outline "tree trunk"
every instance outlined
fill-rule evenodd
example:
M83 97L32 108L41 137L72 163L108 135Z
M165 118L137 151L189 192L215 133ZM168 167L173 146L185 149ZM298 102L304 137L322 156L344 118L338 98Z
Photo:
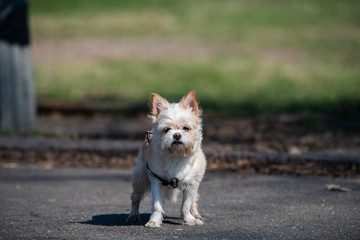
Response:
M36 113L35 98L33 83L32 62L27 22L27 5L26 1L18 1L7 0L0 3L0 93L0 127L1 131L14 131L22 133L28 133L35 128L35 118Z

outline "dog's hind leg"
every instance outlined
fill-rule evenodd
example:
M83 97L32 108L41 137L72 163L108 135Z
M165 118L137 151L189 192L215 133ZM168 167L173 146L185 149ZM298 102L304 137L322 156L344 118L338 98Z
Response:
M131 196L132 203L132 207L129 215L127 219L126 218L126 222L135 222L140 220L139 209L140 202L142 198L142 197L141 193L137 192L134 191Z
M133 188L133 192L131 196L132 203L132 207L129 215L126 221L129 222L139 221L140 219L139 210L139 206L141 201L145 194L149 191L150 187L150 183L146 172L142 166L140 161L135 168L133 173L132 182Z

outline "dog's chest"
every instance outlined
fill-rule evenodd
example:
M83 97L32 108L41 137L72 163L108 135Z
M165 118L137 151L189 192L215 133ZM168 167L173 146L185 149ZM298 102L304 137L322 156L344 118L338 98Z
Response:
M178 162L167 162L164 167L164 174L167 178L171 179L172 178L176 178L182 181L186 180L188 178L192 168L192 164L189 163L185 161L180 161Z

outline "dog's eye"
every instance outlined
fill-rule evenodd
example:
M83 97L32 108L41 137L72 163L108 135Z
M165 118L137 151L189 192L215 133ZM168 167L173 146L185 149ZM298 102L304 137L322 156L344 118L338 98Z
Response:
M183 130L188 131L192 130L191 129L190 127L186 126L185 127L184 125Z
M166 133L171 129L169 128L164 128L163 131L165 133Z

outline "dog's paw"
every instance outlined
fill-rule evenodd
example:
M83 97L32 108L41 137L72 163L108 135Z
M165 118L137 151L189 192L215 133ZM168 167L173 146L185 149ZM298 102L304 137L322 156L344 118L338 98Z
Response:
M144 225L146 226L144 227L154 228L161 227L161 222L150 221Z
M140 215L138 214L129 214L128 218L126 220L127 223L140 221L141 219L140 220Z
M206 220L202 217L200 216L202 215L196 214L198 215L193 215L195 218L200 220L202 221Z
M201 220L196 218L195 219L187 221L184 222L185 225L194 226L199 226L204 224L205 223Z

